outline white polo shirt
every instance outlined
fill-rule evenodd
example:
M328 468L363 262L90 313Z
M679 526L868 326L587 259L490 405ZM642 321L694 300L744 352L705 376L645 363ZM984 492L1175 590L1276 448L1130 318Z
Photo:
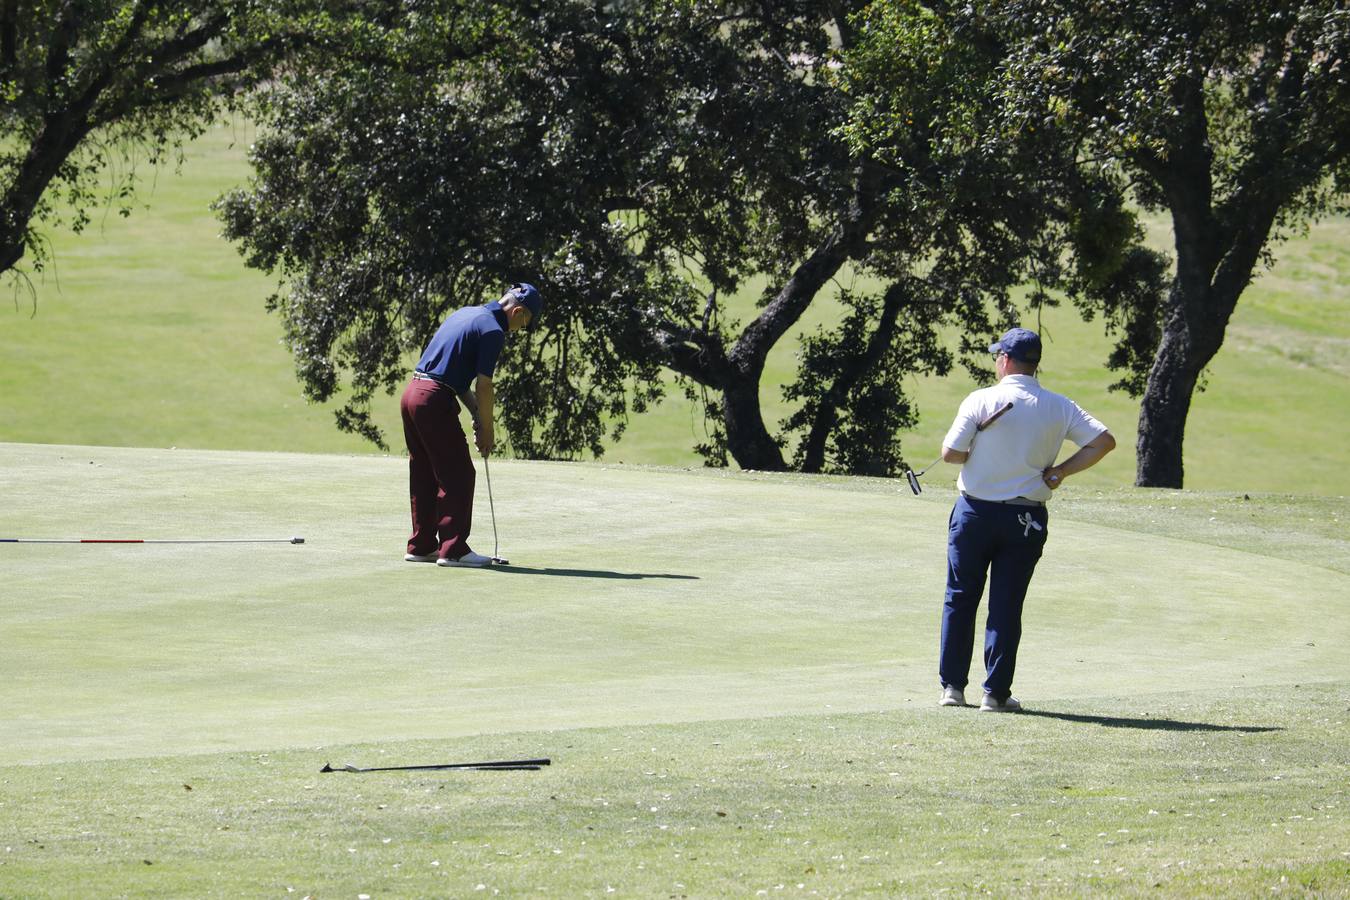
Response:
M1053 492L1042 480L1042 471L1053 464L1066 438L1081 447L1109 430L1067 397L1042 388L1034 376L1013 373L991 387L972 392L960 405L958 413L944 440L944 447L970 453L958 476L957 487L973 497L988 500L1006 500L1018 497L1045 501ZM1014 406L983 432L977 432L977 426L1011 401Z

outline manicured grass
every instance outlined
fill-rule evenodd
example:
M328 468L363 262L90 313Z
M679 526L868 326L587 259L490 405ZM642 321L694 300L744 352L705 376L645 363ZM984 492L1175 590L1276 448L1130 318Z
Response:
M936 708L506 734L451 740L0 768L0 794L11 842L0 863L0 883L17 896L608 896L927 896L946 891L967 894L1230 896L1345 896L1350 887L1348 797L1350 682L1243 692L1179 692L1055 704L1052 710L1014 718ZM318 774L325 758L385 763L436 761L550 752L556 764L541 772Z
M243 151L254 132L246 122L216 128L190 147L181 175L166 171L154 176L141 197L146 205L126 220L106 214L84 235L52 234L58 265L37 287L35 307L21 290L0 317L0 439L21 442L369 453L371 446L336 431L329 408L308 405L302 398L280 339L280 323L262 310L270 282L245 268L234 249L222 241L209 202L249 177ZM1250 287L1231 326L1228 343L1208 374L1209 390L1196 396L1186 439L1187 488L1343 494L1350 418L1344 414L1350 329L1350 219L1336 218L1313 227L1309 235L1278 248L1279 263ZM1122 448L1082 478L1103 489L1133 482L1137 405L1127 397L1106 392L1115 376L1102 368L1109 346L1096 324L1084 324L1072 310L1059 309L1034 322L1048 339L1044 383L1073 396L1111 426ZM610 448L606 459L631 463L701 466L691 447L707 438L694 408L677 393L653 411L633 420L624 441ZM913 385L923 420L904 445L918 466L935 456L956 404L975 385L962 373L945 380L916 379ZM769 358L762 394L771 429L789 414L779 386L795 377L796 335L812 330L832 317L831 304L819 304ZM397 450L396 403L392 397L376 413ZM727 313L743 321L752 314L750 290Z
M936 708L935 652L949 492L935 487L917 499L891 481L507 461L492 466L502 549L515 565L483 573L403 563L405 469L396 458L0 444L0 537L306 537L305 545L2 545L0 696L0 896L306 896L617 895L1039 893L1250 895L1276 890L1342 896L1350 890L1349 750L1350 551L1344 498L1065 488L1052 514L1050 543L1030 596L1016 690L1034 714L1017 717ZM323 762L386 765L539 755L556 760L545 772L319 775ZM474 546L486 551L492 533L480 495Z

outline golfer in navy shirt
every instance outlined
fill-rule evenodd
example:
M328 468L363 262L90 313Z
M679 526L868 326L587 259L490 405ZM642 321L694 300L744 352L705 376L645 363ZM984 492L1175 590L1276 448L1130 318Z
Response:
M498 301L458 310L443 323L428 344L401 399L402 418L408 451L412 529L404 559L411 562L434 562L443 566L486 567L492 560L471 550L469 544L476 473L458 413L462 404L468 406L474 422L476 446L486 458L494 448L494 392L492 379L507 333L530 325L542 313L542 297L533 285L517 283Z
M943 689L941 706L963 706L973 648L977 610L988 575L989 591L984 653L986 676L981 711L1020 711L1021 705L1011 694L1025 595L1048 534L1046 502L1066 478L1093 465L1116 446L1107 428L1069 399L1041 387L1036 377L1042 348L1038 334L1015 327L990 346L999 380L995 386L973 392L964 400L944 441L942 460L963 465L957 482L960 491L949 521L947 584L942 618L939 675ZM1066 438L1080 448L1059 465L1053 464Z

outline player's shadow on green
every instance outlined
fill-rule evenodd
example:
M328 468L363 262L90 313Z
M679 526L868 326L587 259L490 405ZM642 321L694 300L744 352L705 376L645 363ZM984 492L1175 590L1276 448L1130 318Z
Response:
M1283 731L1283 727L1273 726L1232 726L1199 722L1192 722L1161 718L1136 718L1088 715L1039 710L1023 710L1019 715L1045 717L1086 724L1093 724L1105 727L1149 730L1259 733Z
M505 566L492 566L491 570L498 573L538 575L565 577L633 580L650 579L699 580L698 576L662 573L626 573L613 571L564 568L535 568L512 565Z

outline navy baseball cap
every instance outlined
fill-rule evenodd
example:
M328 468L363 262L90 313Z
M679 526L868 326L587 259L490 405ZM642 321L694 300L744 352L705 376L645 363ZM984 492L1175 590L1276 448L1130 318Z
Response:
M528 309L532 316L532 323L538 320L542 314L543 306L542 296L536 287L527 283L517 283L512 285L507 294L514 298Z
M1003 334L998 341L990 345L989 352L1003 353L1015 360L1028 363L1039 363L1041 359L1042 347L1041 339L1035 332L1022 328L1012 328Z

